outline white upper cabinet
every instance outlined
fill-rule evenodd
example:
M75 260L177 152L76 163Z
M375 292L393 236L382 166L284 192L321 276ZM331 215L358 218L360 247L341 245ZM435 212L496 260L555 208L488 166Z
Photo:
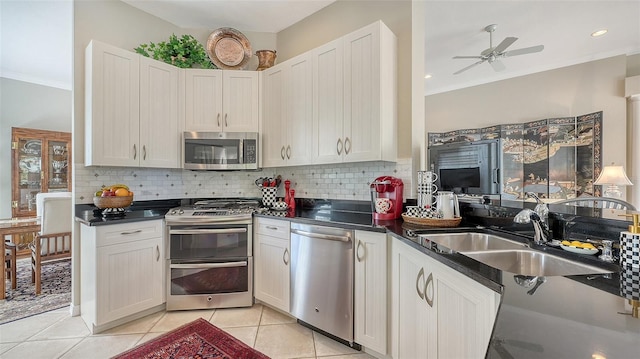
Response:
M180 131L181 129L182 115L179 104L181 91L179 89L180 78L182 73L175 66L140 56L140 144L141 148L139 156L141 166L167 168L178 168L182 165L180 161L181 141Z
M346 162L379 160L388 161L397 161L397 38L382 22L378 21L343 37L344 55L344 112L343 135L344 148L343 155Z
M343 102L344 98L343 89L343 39L337 39L312 51L313 71L313 163L334 163L341 162L345 152L345 141L343 119Z
M185 131L241 132L258 132L259 112L259 91L258 72L252 71L218 70L200 69L185 69Z
M92 165L176 168L180 167L180 124L182 120L180 109L180 69L162 62L143 57L135 53L93 40L86 49L85 148L85 163L88 167Z
M86 49L85 58L86 69L85 78L85 165L128 166L139 166L139 159L137 155L139 138L139 72L140 56L131 52L93 40Z
M262 167L273 167L291 165L305 165L311 163L312 100L311 53L305 53L263 71L262 78L263 119L262 124Z

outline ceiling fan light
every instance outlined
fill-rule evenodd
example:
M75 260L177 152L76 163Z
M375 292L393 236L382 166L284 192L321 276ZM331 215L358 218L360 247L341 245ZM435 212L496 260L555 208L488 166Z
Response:
M606 29L601 29L596 31L595 31L592 33L591 34L592 37L599 37L604 35L609 31Z

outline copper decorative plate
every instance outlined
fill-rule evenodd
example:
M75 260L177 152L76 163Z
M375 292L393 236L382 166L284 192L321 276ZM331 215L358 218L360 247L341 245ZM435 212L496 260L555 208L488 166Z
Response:
M232 28L224 27L213 31L209 36L206 47L207 54L213 63L220 69L242 69L250 59L252 55L251 45L247 38L240 32Z

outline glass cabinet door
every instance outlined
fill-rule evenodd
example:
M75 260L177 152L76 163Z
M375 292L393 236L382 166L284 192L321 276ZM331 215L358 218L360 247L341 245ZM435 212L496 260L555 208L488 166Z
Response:
M65 192L71 190L71 158L70 154L71 142L71 133L21 128L12 128L12 217L36 217L36 194L43 192L54 192L58 191Z

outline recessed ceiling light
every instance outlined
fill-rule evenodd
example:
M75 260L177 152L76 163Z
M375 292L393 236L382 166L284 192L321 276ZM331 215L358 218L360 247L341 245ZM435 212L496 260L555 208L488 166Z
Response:
M598 30L592 33L591 34L592 37L597 37L602 36L608 32L608 30L606 29L600 29L602 30Z
M426 74L425 77L425 79L428 79L432 78L432 75L430 74Z

